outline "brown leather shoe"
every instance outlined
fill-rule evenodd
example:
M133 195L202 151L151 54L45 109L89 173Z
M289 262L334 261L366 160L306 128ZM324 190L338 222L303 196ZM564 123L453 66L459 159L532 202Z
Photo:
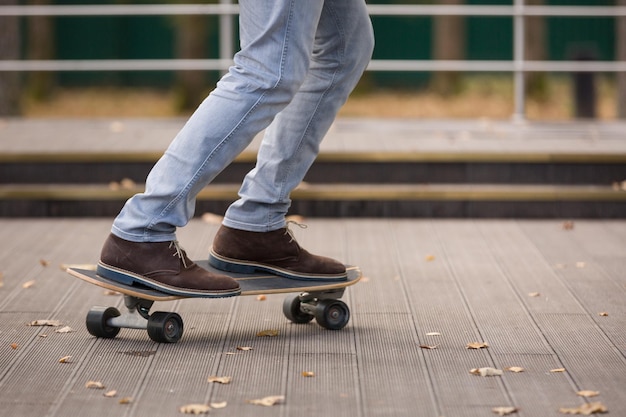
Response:
M97 273L106 278L129 285L135 285L140 284L169 294L185 296L208 297L225 297L237 295L241 292L238 282L229 276L212 273L200 267L188 258L185 252L176 241L168 242L131 242L110 234L104 244L101 255L101 259L97 267Z
M348 279L344 264L330 258L314 255L301 248L288 228L281 229L269 232L249 232L221 226L216 235L209 256L209 263L216 268L227 271L246 273L253 273L257 271L265 271L292 279L305 280L329 280L340 281Z

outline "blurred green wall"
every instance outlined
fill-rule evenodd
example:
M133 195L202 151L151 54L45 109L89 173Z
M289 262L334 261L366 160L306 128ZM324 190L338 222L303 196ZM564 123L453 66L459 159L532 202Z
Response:
M175 30L174 17L154 16L107 17L67 17L55 18L57 59L167 59L175 57ZM583 18L549 17L545 19L547 24L547 51L549 59L559 60L570 59L580 51L590 51L597 59L610 60L614 57L615 39L613 18ZM393 17L373 16L373 20L376 36L374 59L429 59L432 55L432 41L433 17ZM466 39L466 60L507 60L512 58L512 17L467 17L465 25ZM59 84L68 86L101 84L108 85L169 86L173 80L173 74L169 72L104 72L71 72L58 74L57 80ZM428 81L430 73L368 73L368 83L381 87L406 86L419 87ZM207 16L206 21L209 28L206 58L218 58L218 17ZM545 5L613 5L615 0L545 0ZM437 3L430 1L369 0L369 4L388 4L401 3L414 4ZM511 5L513 0L467 0L467 4ZM63 0L54 4L86 4L78 0ZM92 4L117 3L112 0L91 3ZM212 77L217 78L216 72Z

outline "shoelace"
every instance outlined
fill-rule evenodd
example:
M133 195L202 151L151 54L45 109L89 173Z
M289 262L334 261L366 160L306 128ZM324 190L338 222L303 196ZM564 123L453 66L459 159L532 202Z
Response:
M185 269L189 268L188 267L186 263L184 249L182 248L177 240L173 240L175 241L170 242L169 248L171 249L173 246L175 249L175 253L171 256L178 256L179 258L182 262Z
M293 232L289 227L290 224L294 224L302 229L306 229L308 226L305 224L299 223L293 220L288 220L286 224L286 229L285 234L289 234L290 238L291 238L289 242L290 243L294 241L297 243L295 236Z

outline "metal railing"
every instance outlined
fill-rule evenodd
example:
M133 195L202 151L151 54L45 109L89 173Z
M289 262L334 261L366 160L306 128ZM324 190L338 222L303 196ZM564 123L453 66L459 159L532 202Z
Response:
M371 16L440 16L444 15L467 16L496 16L513 18L513 60L371 60L367 71L422 71L426 72L449 71L472 72L512 72L514 79L514 120L523 120L525 113L525 98L524 73L532 72L626 72L626 61L530 61L524 59L525 17L535 16L588 17L626 17L626 6L529 6L524 4L524 0L514 0L512 6L453 5L367 5ZM227 70L232 63L232 57L235 51L232 17L238 14L240 8L230 0L220 0L220 4L92 5L20 6L0 6L0 16L97 16L168 15L219 15L220 47L219 59L151 59L129 60L0 60L0 71L98 71Z

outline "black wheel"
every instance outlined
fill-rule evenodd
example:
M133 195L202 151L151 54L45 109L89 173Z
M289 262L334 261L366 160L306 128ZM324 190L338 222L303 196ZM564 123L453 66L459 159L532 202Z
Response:
M315 309L315 318L319 325L327 329L334 330L342 329L348 322L350 318L350 312L348 306L343 302L339 300L324 299L319 301Z
M95 337L104 338L114 338L119 332L121 328L109 326L106 322L111 318L120 316L120 312L114 307L93 307L88 313L86 319L86 326L89 333Z
M294 323L308 323L315 317L312 315L301 311L300 306L301 306L301 302L298 294L292 294L284 298L283 305L283 312L285 316L289 320Z
M149 337L154 341L160 343L176 343L182 337L183 331L183 322L181 317L177 313L161 312L154 312L148 319L147 329Z

